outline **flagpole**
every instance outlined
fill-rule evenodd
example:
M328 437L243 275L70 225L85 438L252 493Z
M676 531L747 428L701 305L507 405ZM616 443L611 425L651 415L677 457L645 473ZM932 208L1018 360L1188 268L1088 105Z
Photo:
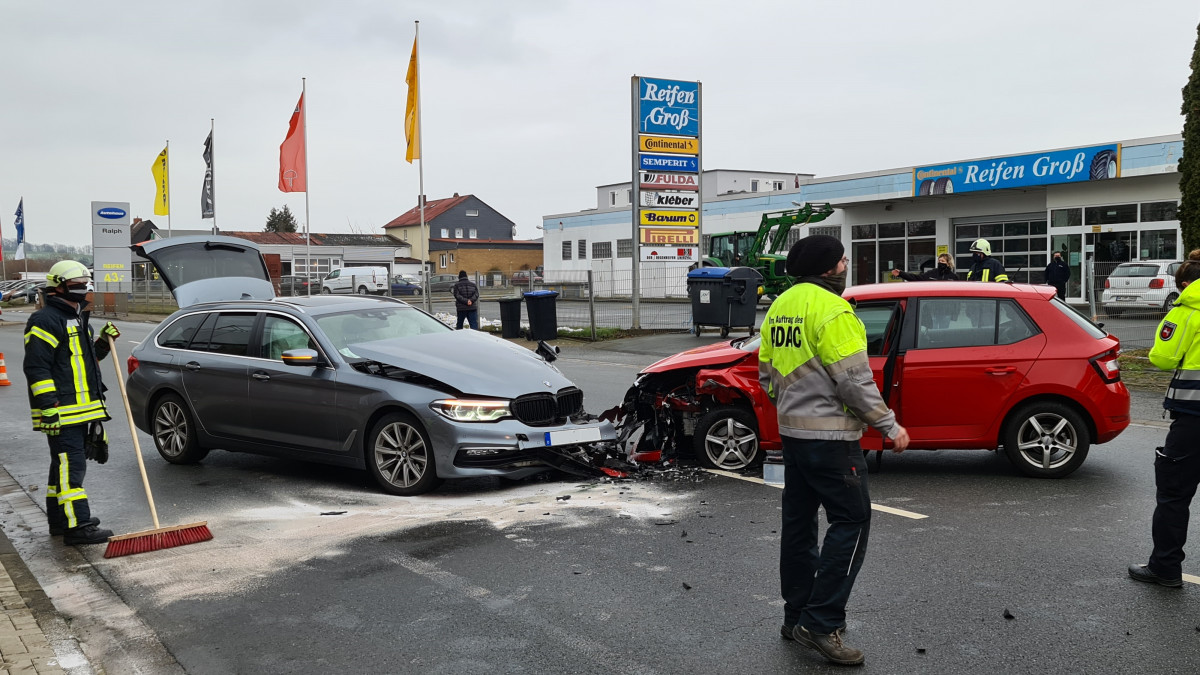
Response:
M425 199L423 183L423 168L425 151L423 141L423 127L421 111L421 102L422 98L420 94L421 86L421 62L419 46L419 19L415 23L415 40L417 55L416 69L417 73L416 92L417 140L419 168L419 193L420 231L420 241L422 252L422 276L424 289L422 294L424 308L427 312L431 312L431 303L428 280L429 276L426 264L431 257L428 247L425 217Z
M25 262L25 272L24 279L29 279L28 262L29 257L24 245L28 242L26 237L22 237L22 242L21 242L23 258ZM19 203L22 211L22 221L24 224L25 218L25 212L23 208L23 196L22 196Z
M307 158L308 154L307 145L307 109L301 109L301 117L303 124L303 137L305 152L305 207L306 211L305 224L306 250L306 274L309 283L306 284L308 295L312 296L312 285L311 281L312 273L311 243L309 201L309 189L306 182L310 179ZM306 101L306 78L302 78L302 101Z
M2 230L0 230L0 281L7 281L6 262L4 259L4 253L2 241Z
M166 201L168 224L168 238L172 237L170 200L169 186L170 182L169 175L169 138L166 142L166 168L165 166L167 187L166 194Z
M210 161L209 170L210 168L210 184L212 199L212 234L216 235L218 231L217 224L215 202L215 119L210 117L210 132L211 142L209 147Z

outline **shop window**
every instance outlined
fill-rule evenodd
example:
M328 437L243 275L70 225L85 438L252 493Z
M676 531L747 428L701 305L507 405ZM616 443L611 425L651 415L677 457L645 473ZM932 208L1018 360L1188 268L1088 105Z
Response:
M1082 225L1082 209L1078 208L1072 208L1068 209L1059 209L1051 210L1051 215L1050 222L1052 227L1077 227Z
M877 256L876 255L876 241L853 243L852 248L853 252L851 264L852 268L853 285L869 284L878 281L875 277Z
M927 220L923 221L912 221L907 224L909 236L935 236L936 232L936 221L932 220Z
M633 240L631 239L621 239L617 241L617 258L632 258L633 252Z
M1146 260L1165 259L1178 259L1177 244L1177 231L1173 229L1157 230L1144 231L1140 233L1139 257Z
M1029 235L1043 235L1047 234L1047 221L1032 221L1029 225Z
M1141 222L1156 222L1177 220L1178 203L1174 201L1165 201L1163 202L1154 202L1144 203L1140 205L1141 217Z
M563 260L572 260L572 242L563 240L561 250Z
M612 258L612 242L608 241L603 242L593 242L592 247L592 259L608 259Z
M867 225L856 225L852 226L852 239L858 240L861 239L876 239L876 225L872 224Z
M1137 204L1121 204L1096 207L1085 207L1084 212L1084 225L1097 225L1131 223L1137 222L1138 208Z
M956 232L956 237L959 239L968 239L973 240L979 237L979 229L977 225L962 225L957 227Z
M1029 223L1025 222L1018 223L1004 223L1004 236L1008 237L1017 236L1024 236L1028 234L1029 228Z
M905 236L905 223L882 223L878 225L878 235L880 239L900 238Z
M980 225L979 230L979 237L991 240L991 239L1003 236L1003 224L996 223L998 224L988 224Z
M587 243L586 239L579 239L577 242L577 247L578 259L583 260L587 258Z

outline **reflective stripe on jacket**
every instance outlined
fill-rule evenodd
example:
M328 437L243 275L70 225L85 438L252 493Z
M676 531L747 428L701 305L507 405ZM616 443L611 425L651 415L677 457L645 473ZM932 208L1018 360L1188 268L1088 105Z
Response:
M107 341L94 340L89 323L89 313L77 311L56 295L46 294L46 307L31 315L27 323L24 336L25 348L23 370L28 383L32 422L35 430L39 428L42 409L57 408L61 425L73 425L95 420L110 420L105 407L102 382L97 361L110 353Z
M997 259L987 256L984 260L974 263L968 272L967 277L967 281L998 282L1008 282L1009 278L1003 265Z
M1173 412L1200 415L1200 345L1196 339L1197 333L1200 329L1200 283L1193 282L1182 291L1175 305L1159 324L1154 344L1149 353L1149 359L1158 369L1175 371L1164 400L1164 408Z
M896 426L895 415L885 404L874 382L868 360L865 328L847 301L823 288L809 283L800 283L787 290L772 303L763 322L759 354L759 380L763 389L774 402L777 410L780 433L793 438L832 440L858 440L867 423L891 437Z

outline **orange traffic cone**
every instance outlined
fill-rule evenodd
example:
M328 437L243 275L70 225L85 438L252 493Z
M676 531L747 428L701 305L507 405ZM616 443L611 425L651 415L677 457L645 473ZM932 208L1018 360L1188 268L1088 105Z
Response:
M0 386L9 386L11 383L7 375L7 371L4 359L4 355L0 351Z

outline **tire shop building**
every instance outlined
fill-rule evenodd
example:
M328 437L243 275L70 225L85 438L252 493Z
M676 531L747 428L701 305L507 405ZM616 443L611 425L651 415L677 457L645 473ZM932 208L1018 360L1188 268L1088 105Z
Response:
M986 239L1014 282L1042 283L1051 251L1061 251L1072 271L1067 300L1085 302L1083 278L1089 258L1094 261L1096 289L1116 264L1136 260L1178 260L1184 257L1177 210L1180 194L1177 167L1183 144L1179 134L1106 143L827 177L799 174L715 170L705 171L701 184L701 256L712 233L756 230L763 213L788 210L806 202L831 202L836 212L820 224L793 229L789 243L812 232L840 237L849 256L848 285L891 281L890 270L897 268L917 272L943 251L951 251L961 278L970 264L969 246L977 237ZM634 249L629 196L631 182L598 186L596 209L543 216L546 270L631 270ZM664 275L642 273L643 296L662 295L661 289L647 287ZM641 268L678 268L682 278L687 262L642 262ZM718 185L729 185L734 175L742 179L737 190L722 190Z

